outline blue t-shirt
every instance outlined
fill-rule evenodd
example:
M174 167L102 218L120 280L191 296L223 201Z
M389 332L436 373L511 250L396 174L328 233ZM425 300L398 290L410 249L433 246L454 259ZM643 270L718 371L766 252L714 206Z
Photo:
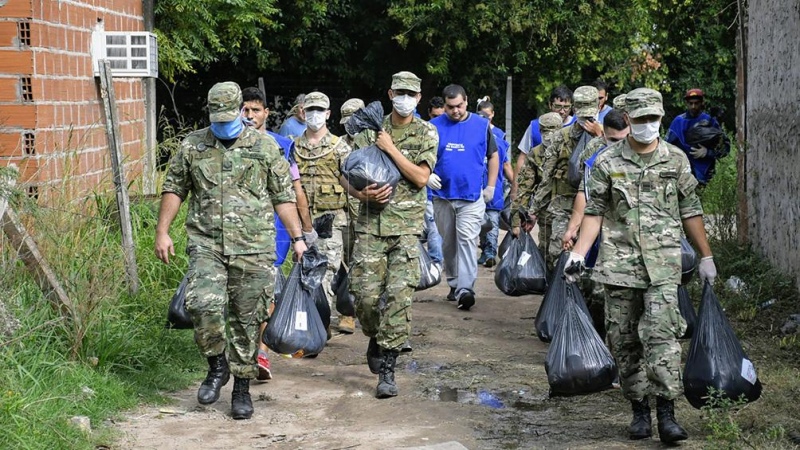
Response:
M539 122L538 118L531 121L529 126L531 131L530 136L530 148L532 149L542 143L542 138L541 133L539 127ZM563 125L562 128L572 125L576 121L577 117L572 116L571 120L566 124Z
M681 148L686 154L692 168L693 174L699 183L706 184L710 181L716 161L716 155L713 149L708 149L708 153L704 158L696 159L690 154L691 146L685 142L685 135L688 130L697 123L703 120L709 121L711 125L716 128L721 128L717 120L704 112L692 119L686 112L674 118L666 135L666 141Z
M291 245L291 237L276 212L274 215L274 223L276 230L276 259L275 266L279 266L283 264L288 254L289 249ZM291 163L292 148L295 143L290 139L268 130L267 133L275 139L284 152L284 157Z
M481 198L483 186L483 175L485 171L489 135L488 131L489 121L476 114L470 113L467 118L459 122L452 121L448 116L444 114L430 121L437 129L439 137L439 145L437 155L437 161L434 171L442 180L442 189L432 191L432 196L452 200L476 201Z
M496 140L499 162L499 171L495 186L494 197L486 206L487 210L501 211L504 206L504 191L503 187L504 181L504 172L503 167L505 163L509 161L508 151L510 144L504 139L505 133L497 127L490 128ZM488 163L484 175L484 185L488 185Z
M293 115L286 119L283 123L278 133L282 136L287 137L292 136L297 137L302 135L306 129L306 124L298 120L296 116Z
M598 120L600 124L604 124L604 119L605 117L613 108L608 105L604 105L603 109L599 111L598 116Z

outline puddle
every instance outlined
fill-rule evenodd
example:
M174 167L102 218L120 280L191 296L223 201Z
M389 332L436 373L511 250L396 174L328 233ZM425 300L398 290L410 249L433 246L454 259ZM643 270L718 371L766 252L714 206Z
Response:
M479 390L475 392L469 390L446 387L440 387L433 391L436 400L447 402L454 402L484 406L495 409L502 409L506 407L504 401L496 394L486 390Z

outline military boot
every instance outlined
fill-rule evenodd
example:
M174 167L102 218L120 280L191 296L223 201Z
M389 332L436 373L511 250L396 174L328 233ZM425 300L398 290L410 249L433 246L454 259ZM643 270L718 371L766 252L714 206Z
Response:
M665 399L661 397L657 397L657 411L658 429L660 440L665 443L672 443L688 439L688 433L676 422L674 415L674 401Z
M236 420L247 419L251 419L253 412L253 407L251 397L249 391L249 379L234 377L234 384L232 393L231 410L232 418Z
M230 374L228 364L224 353L219 355L208 357L209 370L205 379L201 384L197 394L198 402L204 405L215 403L219 398L221 388L226 385L230 378Z
M374 374L379 374L382 361L381 350L375 337L370 338L366 355L369 369Z
M651 410L648 397L646 395L641 401L631 400L633 418L629 428L629 438L632 440L636 440L648 438L652 437L651 414Z
M381 355L382 357L379 375L379 382L377 386L376 397L379 398L386 398L393 397L398 395L398 391L395 380L395 370L396 359L400 352L396 350L382 350Z

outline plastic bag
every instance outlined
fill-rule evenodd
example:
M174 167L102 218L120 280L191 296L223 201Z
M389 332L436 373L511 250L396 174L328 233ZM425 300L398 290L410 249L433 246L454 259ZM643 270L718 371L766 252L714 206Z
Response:
M382 130L382 126L384 115L383 107L380 101L373 101L364 107L357 110L345 124L345 130L350 135L355 135L366 129L377 131Z
M328 259L324 254L320 253L316 246L312 246L305 251L299 263L294 264L300 267L300 282L302 286L310 292L313 292L322 282L324 276L327 269Z
M613 357L595 330L590 318L581 311L578 301L582 303L582 299L574 299L569 292L561 322L556 331L545 359L545 369L550 387L550 396L564 396L588 394L611 388L617 372L617 368Z
M179 329L193 329L193 324L190 314L186 311L185 304L186 290L188 283L189 274L187 273L183 278L179 286L171 300L168 309L166 328Z
M687 289L682 285L678 285L678 303L681 316L683 317L687 324L687 329L683 336L679 337L682 339L689 339L693 336L693 332L696 324L696 314Z
M275 352L299 357L319 354L324 347L327 339L326 329L315 304L313 290L307 290L301 282L302 265L295 264L284 286L281 301L277 303L269 322L262 336L262 342L269 346Z
M505 255L512 242L514 241L514 237L512 233L508 232L505 235L498 248L498 254L502 260L503 255Z
M391 158L379 148L375 145L367 147L359 149L350 153L343 163L342 171L344 176L352 186L358 190L363 190L367 185L376 184L381 187L388 184L395 188L402 176Z
M592 137L589 133L584 131L572 152L568 162L567 179L568 183L575 189L579 188L580 183L583 179L582 165L580 157L589 141Z
M689 283L695 271L697 263L697 256L695 251L686 238L682 236L681 241L681 284L685 285Z
M286 277L282 271L281 267L276 267L276 271L274 283L274 301L276 305L280 300L282 292L286 283Z
M317 232L318 238L323 239L327 239L332 238L333 224L335 217L335 213L327 213L320 216L313 220L312 225L313 229Z
M581 292L578 287L578 283L568 283L563 275L564 268L569 257L568 252L563 252L559 258L555 269L549 279L547 291L541 303L535 319L535 324L537 335L542 342L550 342L553 338L556 330L560 323L568 301L568 297L574 298L578 306L585 314L587 318L591 317Z
M717 148L723 141L725 139L724 132L720 129L712 125L712 123L708 120L701 120L696 123L685 132L685 141L689 146L694 147L698 145L702 145L708 149L713 150Z
M736 400L743 396L748 403L756 400L761 396L762 387L752 362L748 359L717 298L710 284L706 282L703 289L702 299L683 374L684 394L691 405L699 409L706 405L710 387L717 390L726 398Z
M503 208L500 213L499 227L501 230L508 231L511 229L512 217L512 201L510 196L505 196Z
M542 294L546 288L546 272L544 260L529 233L521 233L520 237L514 240L502 258L495 272L495 285L508 296L518 296L530 294Z
M420 271L420 281L416 288L417 291L428 289L439 284L442 279L442 274L438 266L430 257L427 251L423 246L420 240L418 244L420 255L419 259Z
M321 284L313 291L313 296L315 305L323 324L323 325L326 330L330 327L331 313L330 305L329 303L323 286Z
M354 317L355 315L354 297L349 291L349 274L345 266L342 262L339 268L333 278L331 283L331 287L336 296L336 309L339 314L350 317Z

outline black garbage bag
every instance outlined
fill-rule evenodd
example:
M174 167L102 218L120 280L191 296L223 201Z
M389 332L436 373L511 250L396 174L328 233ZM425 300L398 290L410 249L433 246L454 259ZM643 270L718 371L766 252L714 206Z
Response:
M574 299L569 292L562 318L546 355L545 368L550 388L550 396L568 396L594 393L611 388L617 372L615 361L611 354L594 328L591 319L581 311L578 302L582 303L582 299Z
M521 233L519 238L513 240L500 262L495 272L495 285L508 296L518 296L530 294L542 294L546 288L546 271L544 261L532 237L527 233Z
M382 130L384 114L383 106L380 101L373 101L364 107L357 110L345 124L345 129L348 134L353 135L357 134L366 129L377 131Z
M691 339L696 323L696 314L688 291L684 285L678 285L678 303L681 316L683 317L687 324L687 329L683 336L679 337L682 339Z
M689 283L696 269L697 263L697 254L686 238L682 236L681 241L681 284L685 285Z
M582 294L579 289L578 283L568 283L563 274L566 263L569 257L568 252L562 252L554 271L550 276L547 290L536 315L535 324L537 335L542 342L551 342L560 323L568 301L568 297L574 298L579 308L591 322L591 316Z
M315 304L314 292L304 287L301 281L302 268L300 264L295 264L284 286L281 301L277 304L268 324L262 336L262 342L269 346L275 352L299 357L319 354L324 347L327 339L325 326Z
M703 288L702 299L693 336L691 341L683 374L684 394L691 405L699 409L706 405L710 388L719 391L725 398L736 400L742 397L748 402L756 401L761 395L762 387L752 362L748 359L717 298L710 284L706 282Z
M304 252L301 260L294 265L300 267L300 282L302 286L310 292L312 292L321 284L327 269L328 259L324 254L320 253L316 246L313 245Z
M349 291L349 273L344 263L341 263L339 268L333 278L331 283L331 287L336 296L336 309L338 313L344 316L353 317L355 316L354 296Z
M324 288L321 283L314 291L314 302L323 324L326 330L330 327L331 312L330 305L327 298Z
M583 164L580 159L580 157L589 141L594 137L589 132L583 132L576 146L574 147L568 162L567 179L569 184L576 189L580 186L580 183L583 179Z
M317 232L318 238L323 239L327 239L332 238L333 224L335 217L335 213L327 213L318 217L313 220L312 225L313 229Z
M506 233L500 244L498 248L498 252L497 254L500 260L501 260L507 252L511 244L515 239L512 233L508 232L510 233Z
M350 153L343 163L342 171L343 175L355 189L360 190L371 184L377 184L379 188L388 184L395 188L401 178L401 174L392 159L375 145L359 149ZM372 206L381 206L376 204L369 204Z
M187 273L183 278L171 300L168 308L166 328L179 329L193 329L193 323L191 317L185 308L186 290L188 283L189 274Z
M504 200L503 208L500 213L499 227L501 230L508 231L511 229L513 208L512 207L512 203L511 196L507 195Z
M708 149L713 150L717 148L720 144L724 143L726 138L724 132L720 129L712 125L711 121L707 120L701 120L696 123L685 132L685 141L689 146L694 147L698 145L702 145Z
M282 271L281 267L276 267L276 271L274 283L274 301L276 305L280 300L284 287L286 283L286 277Z
M428 252L423 246L420 240L418 244L420 255L419 261L420 269L420 281L416 288L416 291L421 291L437 285L442 281L442 274L438 266L431 258Z

